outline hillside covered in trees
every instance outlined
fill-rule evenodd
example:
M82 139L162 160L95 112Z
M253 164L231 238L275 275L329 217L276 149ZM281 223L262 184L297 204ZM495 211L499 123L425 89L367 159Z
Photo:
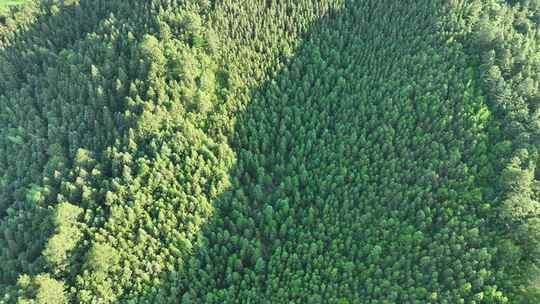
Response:
M120 303L299 303L383 303L540 303L540 0L41 0L13 9L0 21L0 304Z

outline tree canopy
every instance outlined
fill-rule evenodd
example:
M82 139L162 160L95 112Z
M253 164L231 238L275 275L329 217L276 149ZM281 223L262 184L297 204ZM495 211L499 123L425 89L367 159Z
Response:
M531 0L412 1L378 0L44 0L11 9L0 22L0 303L339 303L538 303L540 299L540 188L538 167L540 142L540 2Z

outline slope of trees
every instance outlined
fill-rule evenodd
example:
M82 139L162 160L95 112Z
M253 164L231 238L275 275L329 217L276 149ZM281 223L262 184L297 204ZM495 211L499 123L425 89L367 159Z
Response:
M540 220L538 176L540 52L540 2L483 0L466 1L318 0L285 1L175 0L48 0L11 13L0 30L0 303L499 303L537 303L539 299Z
M538 268L540 255L540 234L539 225L540 205L537 179L540 175L537 171L538 163L540 103L539 81L540 81L539 32L540 1L472 1L468 3L460 1L454 2L452 9L460 13L467 23L451 20L447 24L451 30L466 47L472 63L477 67L489 108L497 119L491 122L492 128L499 130L490 141L497 142L490 154L500 159L493 161L497 168L498 176L492 180L496 194L492 203L497 206L494 225L501 236L498 261L506 273L511 275L509 289L518 290L514 302L519 303L537 303L540 299L540 273Z

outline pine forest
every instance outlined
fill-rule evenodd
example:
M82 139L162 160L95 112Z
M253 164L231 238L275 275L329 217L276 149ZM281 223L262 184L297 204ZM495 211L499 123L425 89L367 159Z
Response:
M439 303L444 304L540 304L540 0L50 0L0 1L0 304L146 304L150 303L343 304Z

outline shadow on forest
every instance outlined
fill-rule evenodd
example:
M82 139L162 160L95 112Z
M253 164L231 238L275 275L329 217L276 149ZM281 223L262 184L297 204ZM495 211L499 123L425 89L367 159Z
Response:
M360 277L353 287L342 283L351 281L362 267L372 267L375 253L381 250L395 250L392 243L413 243L412 239L400 240L400 230L404 236L412 228L427 232L430 228L415 227L415 209L409 206L403 213L400 200L414 200L401 195L414 186L395 186L401 173L382 164L369 168L365 167L372 161L385 159L388 150L385 142L372 142L373 155L363 158L365 139L376 135L385 136L390 144L396 139L388 129L400 128L397 121L382 122L384 129L369 124L385 115L375 112L360 113L360 103L381 102L385 99L414 103L411 99L400 100L396 94L386 98L382 91L387 90L382 82L387 80L398 83L394 77L403 77L386 66L384 60L393 60L409 73L418 73L402 54L390 55L403 40L406 51L422 57L424 44L414 41L424 39L399 22L413 22L406 18L390 23L398 19L396 14L412 15L416 13L413 3L403 3L402 11L394 9L378 20L368 16L357 25L353 19L355 1L346 1L345 7L321 17L311 26L293 55L277 73L251 91L251 97L246 109L238 116L231 145L237 157L237 162L230 175L232 187L213 202L216 213L202 229L202 236L192 256L185 259L183 273L174 274L164 281L163 293L171 296L171 303L182 297L195 303L235 303L242 299L247 303L270 303L274 301L295 298L304 303L323 303L355 298L354 294L365 287ZM419 158L416 175L406 178L416 187L428 188L430 181L423 177L431 173L428 163L420 163L429 159L426 146L415 150L400 151ZM358 90L357 85L365 80L365 75L346 74L365 61L364 55L370 57L378 81L366 84L367 94ZM435 28L436 19L428 15L416 21L420 29ZM383 11L390 1L368 1L366 11ZM366 33L366 44L359 40L358 29L372 22L373 33ZM388 233L394 228L394 235L384 244L373 241L379 233ZM364 201L374 200L379 196L389 196L382 206L371 206ZM361 245L353 243L363 237L363 230L371 230L370 240ZM430 201L434 201L426 190L413 199ZM373 128L364 138L360 138L360 128ZM345 48L352 52L344 60L339 51ZM389 175L370 178L370 174L376 175L384 170ZM412 138L414 134L402 131L401 137ZM333 46L327 42L343 33ZM362 54L361 50L369 50L372 54ZM385 40L395 41L388 47ZM381 170L375 173L368 170Z
M214 214L203 227L190 256L184 258L184 268L177 273L164 273L161 290L149 291L128 302L164 302L201 303L214 302L235 303L244 298L247 303L264 303L276 298L296 297L310 303L336 302L338 298L352 298L355 286L338 285L355 277L355 265L373 257L379 248L388 249L393 245L367 243L361 248L355 242L367 228L354 221L366 218L359 215L372 213L370 220L382 218L385 209L398 224L394 227L378 227L382 232L414 225L406 212L397 214L401 207L397 198L377 208L356 199L362 195L368 199L392 192L374 180L360 180L372 173L360 165L365 142L359 138L355 129L372 120L376 120L381 113L358 113L361 102L372 102L372 96L356 91L354 81L363 81L362 74L356 80L347 78L352 66L363 64L364 59L359 55L348 62L340 57L339 49L353 48L351 40L357 33L349 15L354 13L350 6L357 5L356 1L347 0L345 7L337 11L332 10L310 26L294 54L281 69L257 87L250 89L250 101L239 115L230 142L238 160L230 172L231 188L223 193L213 202ZM44 23L57 25L48 30L58 29L51 42L56 54L98 27L99 22L92 22L73 29L66 21L76 18L103 19L111 14L105 9L100 10L99 16L83 16L84 7L76 6L59 12ZM13 80L8 80L15 87L33 73L33 65L15 72ZM381 66L386 59L381 38L371 46L359 44L361 48L373 47ZM40 22L21 33L30 40L41 35L43 28ZM424 173L431 172L420 163L417 176L410 177L411 181L423 187ZM7 58L23 65L15 55L20 51L16 45L1 51ZM387 39L411 39L401 34L398 22L389 31ZM380 84L369 86L375 102L382 102L382 95L376 92L386 89ZM343 39L336 42L337 53L325 42L335 33L343 33ZM370 1L368 11L382 8L392 1ZM366 24L372 22L384 28L388 20L375 20L369 15L365 20ZM404 2L402 14L414 14L414 6ZM381 81L393 75L390 70L376 71ZM384 154L385 142L369 147ZM435 20L426 17L422 25L426 27L433 26ZM15 183L7 193L23 186ZM303 275L312 280L308 287ZM388 169L390 181L395 172ZM412 139L413 134L398 134ZM81 1L88 6L93 1ZM40 240L48 239L40 233ZM323 284L329 284L325 289L320 289Z
M232 250L231 254L241 247L245 240L260 247L262 258L275 248L263 248L262 244L268 240L267 224L263 219L261 211L267 206L275 205L285 198L287 190L283 188L291 177L287 171L288 156L274 149L286 139L288 147L304 140L296 136L291 137L288 130L283 124L276 133L276 127L285 116L291 117L289 112L293 107L296 116L303 106L302 100L297 98L294 104L289 104L284 100L280 100L266 96L269 89L275 88L274 82L286 80L281 72L255 89L250 93L252 101L238 118L231 144L239 160L231 172L232 188L221 195L214 203L215 215L203 229L205 237L201 242L202 246L193 250L196 258L202 252L211 252L221 244L205 243L207 238L213 240L213 235L228 231L233 239L235 235L245 235L226 250ZM101 22L116 12L109 11L106 1L99 0L100 4L96 5L94 1L81 1L76 5L62 7L52 15L39 16L34 24L30 24L17 34L16 42L1 50L0 58L7 63L4 68L9 69L10 79L0 79L5 84L0 86L8 94L16 92L33 77L39 74L45 74L45 68L52 64L51 58L57 58L65 50L75 49L75 45L88 34L97 30ZM40 257L43 247L54 231L52 223L42 224L37 228L34 223L46 221L47 217L40 213L29 214L35 218L22 227L25 232L31 232L32 240L20 239L20 252L32 251L28 259L33 261L33 268L29 269L21 264L17 269L19 273L36 274L43 270ZM32 163L28 169L35 176L13 176L14 182L1 192L7 195L0 199L2 210L12 207L23 209L24 191L40 177L48 158L42 156L43 162ZM311 26L307 35L316 37L317 33L328 26L342 12L332 12ZM39 56L18 56L30 42L37 49L49 50ZM310 46L301 45L302 54L290 60L300 62L304 61L299 56L311 56L315 54L305 54L305 50L309 50ZM242 268L247 270L256 266L256 260L252 261L244 258ZM218 289L225 287L225 277L220 281L213 281ZM324 123L329 129L333 129L333 123L329 120ZM40 104L36 104L36 112L44 114ZM320 119L316 113L306 111L314 119ZM172 283L171 289L175 289L175 282L166 280L165 285ZM296 120L303 125L294 125L294 129L304 128L303 122ZM215 266L224 269L228 266L224 263ZM263 151L253 145L264 145ZM45 35L50 38L46 40L38 39ZM246 201L238 201L239 194ZM145 298L154 296L149 294L139 298ZM180 280L190 280L188 275ZM191 269L193 275L198 269ZM15 275L9 282L14 283ZM73 19L81 22L71 23ZM262 167L265 174L260 175ZM97 11L90 8L100 7ZM69 100L75 104L78 100ZM322 129L315 132L322 134ZM302 75L297 75L299 81ZM186 290L192 288L186 285Z
M391 265L378 266L387 252L405 251L397 259L405 259L404 272L414 272L422 254L434 256L430 266L443 270L450 261L475 264L480 250L463 259L444 254L436 257L439 248L444 248L447 229L454 229L450 220L437 205L448 204L449 198L437 195L439 189L450 187L451 191L471 191L462 186L470 159L464 158L451 164L454 139L465 153L472 151L471 145L482 138L482 133L465 138L466 131L454 130L453 124L459 125L463 107L459 98L449 101L441 113L451 120L430 144L421 143L421 137L428 137L439 123L438 118L424 114L409 121L400 118L420 110L415 93L446 98L447 88L441 83L433 84L425 69L437 75L465 67L453 62L438 69L424 59L447 50L430 40L438 21L428 5L422 3L424 11L416 11L416 2L366 1L368 14L361 20L353 6L359 3L351 0L340 11L331 11L311 25L292 57L270 79L253 89L246 110L239 114L230 143L237 157L237 162L230 175L232 187L213 202L216 213L202 229L202 236L190 257L186 257L182 273L172 274L165 280L162 291L172 303L183 297L186 303L237 303L240 298L246 303L269 303L295 298L301 303L332 303L344 299L357 299L362 292L370 293L367 275L391 270ZM451 233L464 234L475 225L475 201L452 201L457 216L464 217L463 226ZM431 208L433 221L426 224L417 222L418 211ZM354 68L366 62L372 65L363 74ZM466 236L460 245L465 248L477 243ZM436 149L445 164L432 164ZM426 289L424 282L418 281L409 288ZM435 280L433 289L438 292L445 282ZM405 288L397 278L393 287ZM368 82L365 78L372 73L376 81ZM376 285L390 282L378 277ZM373 297L398 296L372 293Z
M209 303L215 301L226 303L238 303L239 297L256 304L269 301L270 292L276 292L264 273L272 254L283 244L289 249L300 236L292 234L287 241L278 229L295 229L291 221L304 222L302 218L322 215L324 206L319 203L331 198L332 185L321 186L320 193L312 197L297 197L303 186L298 184L312 178L320 179L333 170L328 168L338 164L336 147L325 147L329 150L318 150L330 142L333 137L344 137L346 130L339 129L339 117L329 117L327 112L339 104L319 104L314 95L305 100L302 96L315 88L315 83L320 75L304 75L304 65L320 64L322 59L317 45L324 33L338 31L347 8L332 9L309 26L291 57L287 59L285 66L276 71L274 66L269 68L270 79L264 81L254 88L248 88L250 97L245 109L236 118L234 130L229 142L237 158L234 166L230 171L231 187L212 202L214 213L203 227L191 255L185 257L183 273L167 274L160 294L167 295L169 303L178 303L180 298L189 303ZM138 300L165 301L151 292L138 298ZM314 162L295 158L293 151L297 154L309 148L303 156L313 158ZM319 204L308 215L307 211L316 200ZM328 160L327 168L321 167L318 161ZM329 93L331 87L320 88L322 94ZM297 91L280 91L288 85ZM328 242L329 235L315 241ZM291 210L297 208L296 212L289 213L283 209ZM346 1L350 6L355 1ZM302 85L295 86L291 81Z

